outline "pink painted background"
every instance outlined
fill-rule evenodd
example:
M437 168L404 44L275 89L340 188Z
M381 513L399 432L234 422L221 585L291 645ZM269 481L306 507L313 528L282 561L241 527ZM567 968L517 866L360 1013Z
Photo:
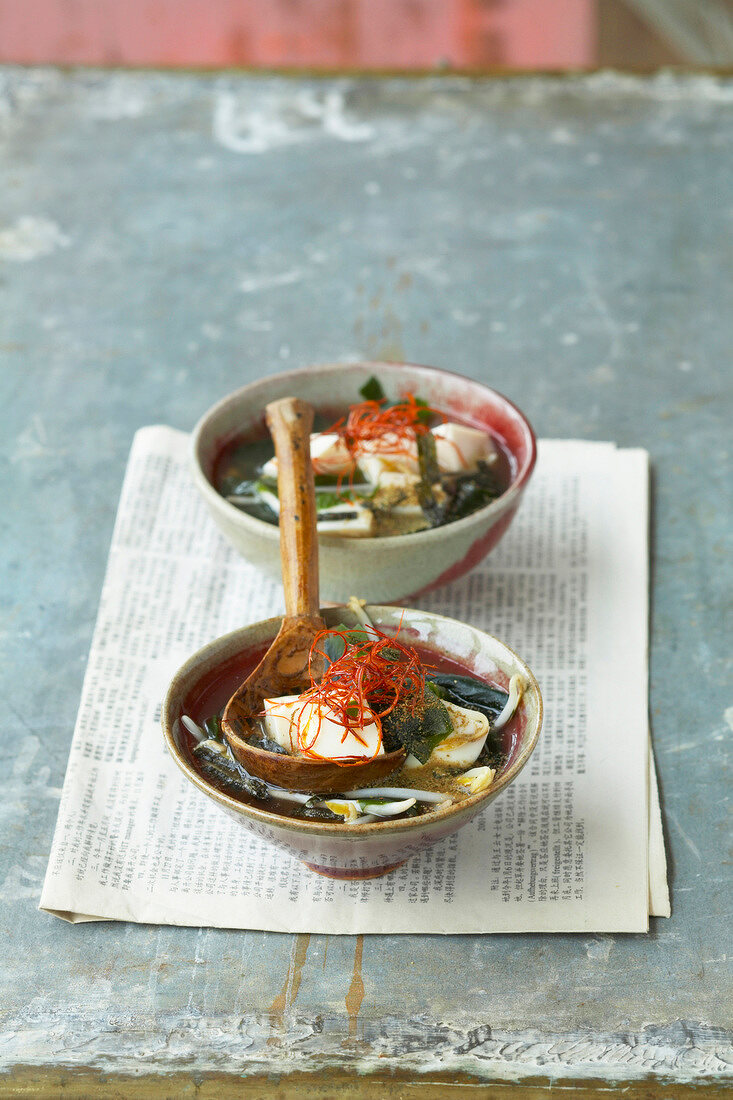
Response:
M431 69L441 65L464 69L481 68L542 69L586 67L594 64L595 4L592 0L0 0L0 62L178 67L310 67L326 69Z

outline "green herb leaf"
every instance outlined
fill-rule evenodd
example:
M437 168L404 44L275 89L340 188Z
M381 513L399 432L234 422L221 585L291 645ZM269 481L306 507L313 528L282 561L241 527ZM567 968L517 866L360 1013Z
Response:
M204 730L209 738L222 742L224 741L223 731L221 725L221 715L215 715L204 720L203 725Z
M318 474L313 477L317 493L321 489L326 491L331 490L335 490L343 484L344 478L339 479L332 474ZM367 479L357 466L348 476L349 487L368 484Z
M380 382L375 376L371 376L359 390L360 395L366 400L382 402L381 401L385 400L385 394Z
M416 405L420 408L420 412L418 414L418 420L422 423L429 423L433 417L433 414L429 407L428 402L416 396L414 399Z
M358 627L350 627L341 623L331 629L339 633L327 634L323 640L322 648L329 663L336 661L345 653L347 643L351 645L359 645L370 642L370 638L366 631Z

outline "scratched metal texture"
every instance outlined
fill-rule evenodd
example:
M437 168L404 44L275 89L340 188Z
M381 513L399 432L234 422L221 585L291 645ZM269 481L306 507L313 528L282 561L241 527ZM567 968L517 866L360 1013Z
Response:
M733 82L702 77L453 80L308 79L6 70L0 70L1 461L3 474L2 677L3 710L0 897L3 911L2 1064L83 1066L106 1072L319 1070L328 1064L464 1071L488 1078L523 1075L721 1077L730 1065L729 899L730 871L725 753L733 722L730 670L732 231ZM73 927L36 912L126 458L135 429L156 421L187 429L214 400L260 375L305 363L385 357L448 366L494 385L521 403L542 436L601 439L650 449L654 473L651 711L670 864L673 916L653 921L648 936L331 937L103 924Z

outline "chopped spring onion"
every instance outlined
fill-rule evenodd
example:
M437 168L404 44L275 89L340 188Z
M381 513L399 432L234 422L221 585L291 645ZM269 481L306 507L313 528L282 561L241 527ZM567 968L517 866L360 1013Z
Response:
M385 787L377 788L360 789L343 792L342 798L353 799L367 798L369 799L386 798L395 800L413 798L418 802L440 804L451 801L450 797L440 793L415 789Z
M304 805L313 799L313 794L300 792L292 791L267 784L272 796L282 800Z
M405 799L406 800L379 803L369 800L360 800L361 808L371 815L381 818L397 816L405 812L417 803L415 798Z

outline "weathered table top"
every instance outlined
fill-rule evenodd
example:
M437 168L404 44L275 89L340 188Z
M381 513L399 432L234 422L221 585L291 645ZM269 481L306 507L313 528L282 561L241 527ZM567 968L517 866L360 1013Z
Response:
M702 77L463 80L316 80L256 77L3 71L0 75L0 222L3 515L3 695L6 731L2 775L3 1061L19 1094L52 1095L76 1073L99 1095L118 1095L106 1074L179 1074L171 1095L248 1095L287 1094L310 1073L311 1095L357 1095L354 1072L369 1073L358 1094L380 1096L384 1074L395 1074L404 1095L445 1096L445 1083L508 1079L633 1080L719 1081L731 1064L727 913L730 895L724 751L733 723L729 623L733 176L733 84ZM126 458L135 428L156 421L187 429L216 398L262 374L308 362L395 357L451 367L493 384L520 402L542 436L609 439L650 449L654 471L651 711L671 869L673 918L653 921L649 936L329 937L104 924L72 927L36 912ZM158 1095L149 1079L139 1094Z

